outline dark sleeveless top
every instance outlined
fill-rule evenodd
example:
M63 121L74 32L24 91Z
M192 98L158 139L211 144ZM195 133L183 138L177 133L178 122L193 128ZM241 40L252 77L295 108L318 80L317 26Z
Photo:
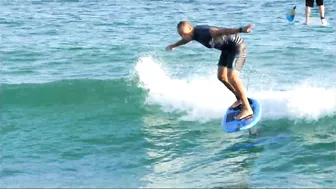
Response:
M230 50L235 48L240 44L244 42L243 40L237 32L237 34L225 35L219 37L213 38L211 36L210 32L210 28L218 28L206 25L201 25L203 26L195 26L194 29L193 40L195 40L203 45L208 48L214 48L220 50Z

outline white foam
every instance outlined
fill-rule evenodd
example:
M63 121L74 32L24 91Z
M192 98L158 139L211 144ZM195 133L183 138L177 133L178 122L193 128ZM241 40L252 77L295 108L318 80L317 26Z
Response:
M221 119L228 106L232 104L235 99L232 93L226 89L224 85L217 80L215 73L201 77L178 79L170 78L158 62L150 57L141 57L137 63L135 68L139 77L140 82L140 86L148 90L148 96L146 100L146 104L153 104L160 105L165 112L180 112L185 114L180 118L183 120L207 122L208 120ZM263 108L263 119L279 119L283 118L290 119L295 119L315 120L327 116L331 116L336 114L336 90L332 89L321 88L305 85L296 86L293 83L293 89L284 91L264 90L254 91L250 86L248 96L259 100Z

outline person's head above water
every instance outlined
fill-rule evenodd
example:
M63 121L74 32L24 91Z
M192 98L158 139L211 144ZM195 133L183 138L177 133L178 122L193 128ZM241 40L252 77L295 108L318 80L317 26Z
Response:
M192 40L194 28L188 21L180 21L177 25L177 31L180 36L185 40L189 41Z

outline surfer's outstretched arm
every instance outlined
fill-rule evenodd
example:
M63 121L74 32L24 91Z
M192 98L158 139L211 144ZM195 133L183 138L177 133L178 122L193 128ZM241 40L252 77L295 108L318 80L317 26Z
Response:
M180 40L177 42L173 44L167 46L166 49L168 50L172 50L177 47L183 45L184 45L190 42L190 40L180 39L182 40Z
M218 37L223 35L227 35L239 33L251 33L252 31L253 26L254 28L254 24L249 24L248 26L240 28L211 28L210 31L212 37Z

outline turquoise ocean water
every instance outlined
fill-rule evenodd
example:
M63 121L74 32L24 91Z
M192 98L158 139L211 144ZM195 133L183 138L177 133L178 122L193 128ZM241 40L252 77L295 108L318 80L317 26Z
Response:
M203 187L213 188L222 187L291 187L329 188L336 186L336 28L336 0L325 1L328 26L320 26L317 7L313 8L311 25L304 25L304 1L212 0L103 0L37 0L17 1L1 0L0 5L1 114L0 137L0 187L102 187L145 188L170 187L188 188ZM239 27L253 22L256 26L252 34L241 34L248 46L248 58L241 75L249 96L259 100L263 108L263 117L256 127L260 132L260 136L249 136L248 132L226 133L220 128L221 120L226 109L234 100L233 96L216 78L216 66L220 53L215 50L209 50L194 42L170 52L165 51L165 47L179 39L175 25L181 20L188 20L193 24L207 24L225 27ZM297 15L293 24L285 20L285 13L297 4Z

